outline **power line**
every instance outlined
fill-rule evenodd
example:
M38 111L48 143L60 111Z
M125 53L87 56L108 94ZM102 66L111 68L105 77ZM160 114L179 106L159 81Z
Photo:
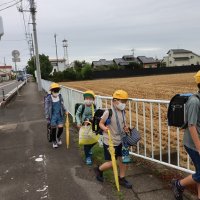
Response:
M12 1L1 4L0 5L1 6L9 4L16 1L17 0L12 0Z
M2 9L0 9L0 11L2 11L14 6L21 2L23 0L19 0L19 1L13 4Z

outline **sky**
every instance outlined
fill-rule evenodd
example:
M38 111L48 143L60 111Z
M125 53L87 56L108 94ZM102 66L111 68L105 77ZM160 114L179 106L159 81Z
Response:
M169 49L175 49L179 48L191 50L195 53L200 55L200 0L131 0L57 0L35 0L37 10L36 17L39 53L47 55L51 58L56 58L56 52L54 34L57 34L58 57L63 59L64 53L62 45L63 38L68 40L68 51L69 61L80 60L85 60L88 62L104 59L110 60L114 58L119 58L125 55L131 55L134 48L134 57L135 56L140 56L155 57L161 59L166 56ZM0 0L0 15L3 21L4 34L0 41L0 65L4 64L4 58L7 65L13 65L11 52L18 49L20 53L21 62L16 64L20 67L24 67L30 58L30 54L25 33L25 26L28 33L32 33L32 26L29 12L24 12L24 22L23 19L23 14L17 9L22 3L4 10L1 10L19 0ZM23 0L23 9L29 11L29 0Z

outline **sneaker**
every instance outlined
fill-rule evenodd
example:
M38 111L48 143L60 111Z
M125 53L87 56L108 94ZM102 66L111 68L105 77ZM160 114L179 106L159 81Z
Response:
M53 148L58 148L58 146L57 142L53 142Z
M88 165L92 165L92 161L91 157L87 157L86 160L86 164Z
M173 179L171 182L171 187L174 194L174 196L176 200L183 200L183 190L179 189L177 186L177 181L179 180Z
M57 138L57 143L58 145L62 145L62 143L61 138Z
M132 189L132 184L125 179L125 177L121 178L119 176L119 183L122 187L123 186L128 189Z
M99 166L95 167L94 170L96 175L96 179L101 182L105 181L104 180L103 175L103 171L101 171L99 170Z

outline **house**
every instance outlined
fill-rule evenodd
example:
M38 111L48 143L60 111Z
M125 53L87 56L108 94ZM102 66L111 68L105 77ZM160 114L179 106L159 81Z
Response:
M93 61L92 63L92 67L95 69L99 68L97 67L103 67L101 66L106 67L108 67L114 65L114 62L111 60L101 59L98 61Z
M140 64L142 64L143 68L157 68L159 63L160 63L160 62L152 57L140 56L137 57L137 58Z
M51 75L53 72L62 71L63 71L69 67L67 65L66 67L65 59L64 58L60 59L62 58L55 59L57 58L50 58L49 60L51 63L53 67L53 71L52 69ZM57 65L58 62L58 67Z
M167 67L178 66L182 66L195 65L199 65L200 63L200 55L198 55L189 50L181 49L171 49L167 52L168 56L164 57L162 62L166 64Z
M125 55L121 58L124 59L126 62L127 60L130 64L132 62L139 63L138 59L132 55Z
M6 66L0 66L0 80L9 80L11 76L12 66L8 66L4 65Z
M130 63L122 58L114 58L113 61L116 65L121 66L128 66L129 64Z

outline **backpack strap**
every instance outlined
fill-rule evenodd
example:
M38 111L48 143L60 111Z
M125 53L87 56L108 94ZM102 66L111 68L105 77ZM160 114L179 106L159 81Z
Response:
M184 129L188 128L188 122L187 121L182 125L184 126L180 127L180 129ZM200 104L200 97L198 93L196 94L191 95L194 96L197 98L198 98Z
M106 120L105 125L109 125L111 122L112 112L113 114L112 109L108 109L109 114L107 119Z
M82 104L82 106L80 116L82 117L83 114L85 109L85 104Z

